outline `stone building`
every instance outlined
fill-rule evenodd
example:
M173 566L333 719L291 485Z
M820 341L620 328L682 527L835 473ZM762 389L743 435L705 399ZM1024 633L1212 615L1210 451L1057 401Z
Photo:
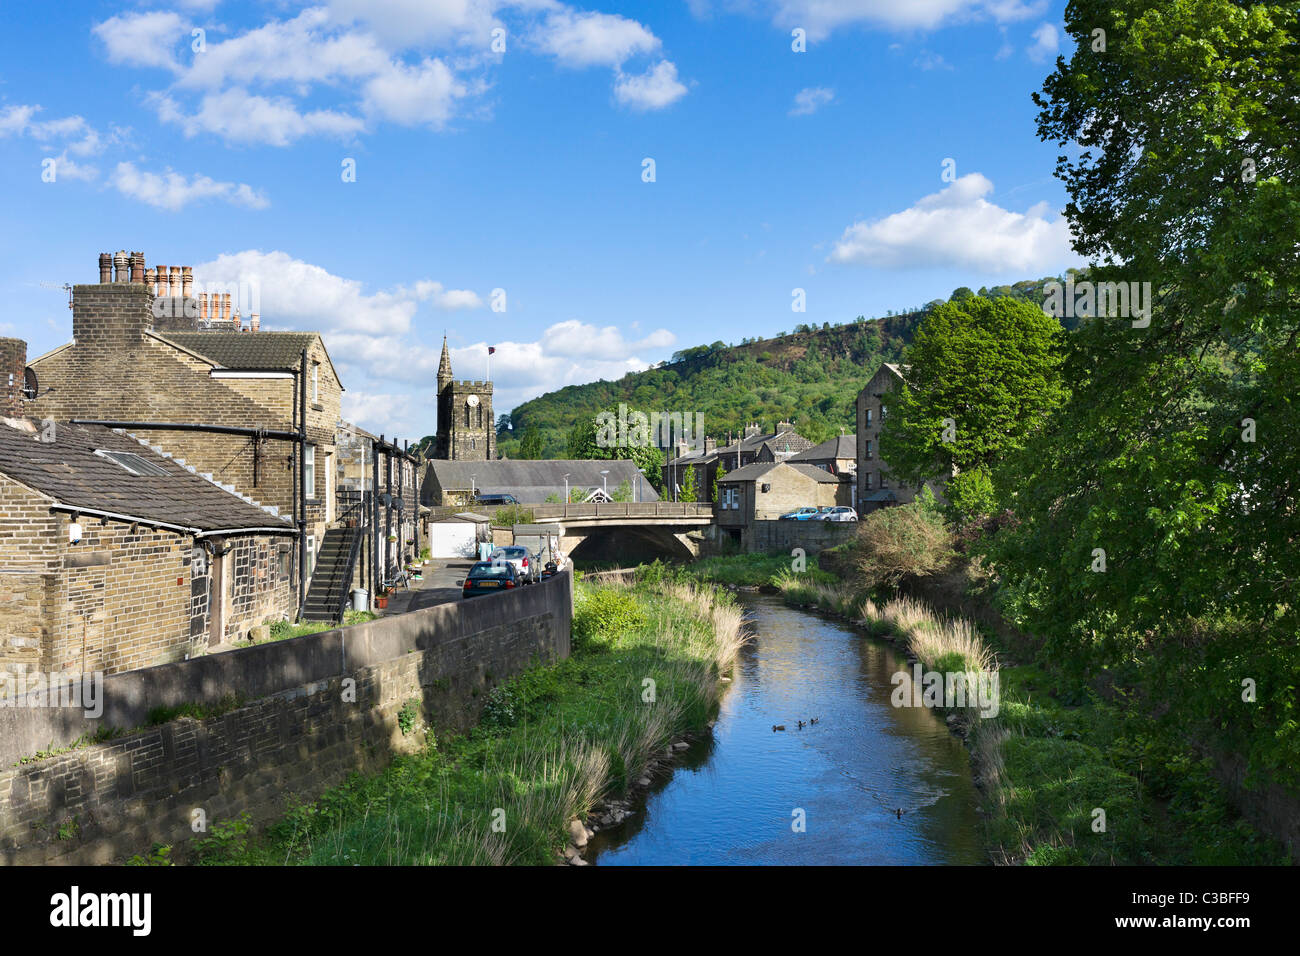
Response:
M496 459L496 434L492 403L493 385L487 381L454 381L447 342L444 338L437 380L437 428L434 458L443 460L488 461Z
M427 462L421 488L423 503L429 506L466 507L472 503L476 495L509 494L525 505L565 501L565 494L581 488L583 498L588 499L595 492L607 493L611 498L624 484L631 500L638 502L659 501L659 495L631 460L500 460L488 462L451 462L434 459Z
M9 386L0 420L0 692L15 682L128 670L184 659L217 644L248 638L252 626L293 616L297 605L291 558L297 532L290 520L234 493L185 463L161 454L119 430L22 417L23 398Z
M857 446L856 435L845 435L841 434L786 459L791 464L809 464L827 471L835 475L855 475L857 462L856 454Z
M859 393L856 403L857 427L857 473L856 506L860 515L892 505L907 503L914 500L921 488L890 476L887 463L882 461L879 451L879 437L883 422L887 414L890 393L903 384L906 367L884 362ZM942 501L943 479L925 483Z
M301 487L305 571L310 575L320 541L335 516L333 452L343 387L318 332L264 332L256 315L246 327L240 315L231 313L230 295L194 298L189 267L146 267L143 253L100 255L99 283L75 285L72 290L73 341L30 361L37 396L26 404L29 416L62 420L110 421L193 466L226 487L295 520ZM304 405L306 440L300 457L295 435Z
M719 477L719 499L716 510L716 522L724 530L747 527L758 521L777 520L783 515L801 507L847 505L851 503L853 485L848 479L812 465L786 462L756 462Z
M683 488L685 469L693 468L695 473L697 501L710 501L714 482L720 468L725 472L734 471L756 462L772 463L785 460L812 447L812 442L796 432L791 421L777 422L774 432L764 432L760 424L752 423L746 427L742 435L734 440L729 435L725 445L719 447L715 439L706 436L702 448L687 451L683 446L663 467L664 487L670 490Z

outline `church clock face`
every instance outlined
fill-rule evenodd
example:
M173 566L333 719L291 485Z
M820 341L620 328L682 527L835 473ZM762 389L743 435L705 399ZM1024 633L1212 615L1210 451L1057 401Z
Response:
M477 395L469 395L466 400L467 404L472 407L479 405L479 399Z

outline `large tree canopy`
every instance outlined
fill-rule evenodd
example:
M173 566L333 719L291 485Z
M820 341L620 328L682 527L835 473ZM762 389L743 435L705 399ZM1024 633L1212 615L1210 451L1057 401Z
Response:
M1021 520L1017 529L995 535L991 554L1024 620L1074 660L1123 661L1143 651L1217 661L1203 676L1220 709L1236 703L1234 720L1268 730L1242 737L1256 750L1251 762L1277 765L1300 751L1295 688L1300 679L1296 640L1300 587L1300 408L1300 359L1300 167L1295 132L1300 126L1300 37L1294 4L1193 0L1072 0L1065 16L1075 45L1038 94L1040 136L1063 147L1057 170L1072 198L1066 210L1080 251L1097 262L1090 279L1152 283L1157 304L1149 327L1105 316L1085 321L1072 336L1064 369L1072 399L997 476L999 492ZM1260 682L1259 706L1240 708L1241 678ZM1214 632L1236 633L1232 642L1207 639Z
M921 321L907 355L906 383L892 402L881 435L881 455L892 477L914 483L956 472L948 487L948 498L960 514L985 513L992 507L988 470L1005 452L1021 446L1026 438L1064 398L1059 374L1061 327L1039 307L1008 298L991 299L971 295L938 306Z

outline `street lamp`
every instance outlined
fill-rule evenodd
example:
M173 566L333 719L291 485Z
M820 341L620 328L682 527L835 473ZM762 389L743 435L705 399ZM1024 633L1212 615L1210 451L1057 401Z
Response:
M605 496L608 498L607 483L607 476L609 472L608 470L601 470L600 474L602 475L603 488Z
M644 468L638 468L638 472L639 472L635 497L638 503L643 501L643 493L640 491L641 487L641 483L644 477L646 469Z
M564 474L565 490L563 516L567 518L567 507L570 499L569 486L569 481L570 474Z
M476 498L476 475L472 473L471 478L471 505Z

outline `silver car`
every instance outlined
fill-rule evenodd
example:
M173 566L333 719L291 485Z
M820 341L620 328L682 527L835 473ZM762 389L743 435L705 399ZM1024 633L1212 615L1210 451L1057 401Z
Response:
M853 508L846 506L837 506L828 509L814 516L811 520L820 520L836 522L855 522L859 519L857 513Z
M536 557L530 553L528 549L522 546L512 545L495 549L490 558L493 562L506 561L514 566L518 580L527 584L536 583L540 578L540 564Z

